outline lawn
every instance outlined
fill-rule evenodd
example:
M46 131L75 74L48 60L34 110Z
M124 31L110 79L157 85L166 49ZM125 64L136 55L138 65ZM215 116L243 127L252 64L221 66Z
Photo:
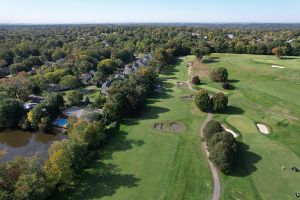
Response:
M210 70L216 67L226 67L229 72L229 81L237 88L229 93L229 109L226 114L218 115L214 115L215 118L232 127L239 131L242 135L239 139L240 149L234 173L229 176L222 175L222 199L294 199L294 193L299 192L300 184L300 175L291 171L291 167L295 166L300 167L300 148L299 144L300 138L300 125L299 121L300 113L300 57L288 57L280 60L273 56L245 55L223 54L214 54L207 58L204 62L208 65ZM266 136L258 132L255 124L259 122L266 124L271 130L271 134ZM203 80L206 86L221 89L221 85L211 82L208 78ZM272 65L285 66L285 69L272 68ZM282 166L286 167L286 170L282 170Z
M84 171L74 188L61 193L56 193L51 199L107 199L111 200L130 199L141 199L145 200L160 199L210 199L212 194L213 186L212 178L210 170L199 140L199 131L201 123L205 118L205 115L196 109L192 101L183 101L181 97L186 96L191 94L188 88L177 88L176 83L181 80L186 80L188 75L186 65L193 57L189 56L182 60L179 60L177 65L166 67L161 76L164 86L164 91L150 98L145 108L137 119L127 119L122 122L121 129L117 135L113 137L102 155L102 159L98 160L92 167ZM153 124L159 122L164 122L166 121L175 121L185 125L185 131L181 133L159 132L153 129Z

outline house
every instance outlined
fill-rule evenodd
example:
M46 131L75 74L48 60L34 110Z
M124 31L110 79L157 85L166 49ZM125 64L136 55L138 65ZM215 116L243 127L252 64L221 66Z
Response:
M63 87L58 84L49 84L48 87L47 91L50 92L59 92L68 90L71 88L65 87Z
M54 65L54 63L49 61L45 61L44 65L47 67L50 67Z
M34 102L34 103L38 103L38 104L42 102L45 98L45 97L34 95L32 94L31 96L30 94L28 98Z
M84 120L87 120L85 119L87 115L95 113L99 113L102 114L102 110L100 109L94 109L82 108L73 106L73 107L68 108L63 111L63 115L65 115L67 117L74 117L78 119L80 118Z
M234 35L233 34L229 34L227 35L229 39L233 39L234 37Z
M108 90L111 85L113 82L112 80L107 80L106 82L102 84L101 89L102 93L107 95L108 94Z
M88 73L82 74L79 78L79 79L83 84L87 85L91 83L91 80L94 76L95 75L89 72Z
M28 102L24 103L23 107L26 111L30 111L31 110L37 105L39 104L37 103L33 103Z

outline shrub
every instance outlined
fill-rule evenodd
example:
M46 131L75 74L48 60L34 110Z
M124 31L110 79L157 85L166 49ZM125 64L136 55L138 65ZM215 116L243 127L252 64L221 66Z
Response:
M221 67L216 69L215 69L211 72L210 76L212 81L217 82L226 82L228 79L228 72L226 68Z
M73 106L77 106L82 104L83 96L83 94L78 91L76 91L72 90L74 91L69 91L66 93L66 97L69 105Z
M211 100L212 104L212 110L215 112L220 112L224 111L227 107L228 101L228 97L226 96L222 93L217 93L216 95L215 93Z
M221 83L222 88L228 90L232 89L232 85L228 82L222 82L222 85Z
M195 95L195 103L198 108L202 111L205 112L210 111L211 107L211 100L209 95L207 91L203 90L198 91Z
M102 108L106 102L106 97L100 92L95 98L93 103L93 107L98 108Z
M215 134L219 132L225 131L224 130L224 129L219 122L212 120L208 122L204 128L203 131L205 141L207 141Z
M191 82L196 85L199 85L201 82L200 78L198 77L200 76L195 76L193 77Z
M72 89L77 88L79 85L79 81L78 83L77 77L71 75L67 75L63 77L62 77L59 83L61 85L59 86L66 87Z

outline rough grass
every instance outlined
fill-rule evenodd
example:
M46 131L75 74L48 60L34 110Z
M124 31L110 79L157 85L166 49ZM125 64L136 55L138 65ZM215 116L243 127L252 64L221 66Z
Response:
M194 57L188 57L182 60L175 66L169 66L165 69L161 78L164 79L164 91L156 95L148 101L146 108L138 119L128 119L123 121L120 132L111 141L106 149L102 154L103 159L99 160L90 168L83 173L77 185L75 185L73 190L68 190L62 193L58 193L51 199L114 199L118 200L123 199L131 199L135 200L143 199L147 200L158 199L210 199L213 185L211 173L205 155L200 146L199 131L201 123L206 116L197 110L192 102L183 102L180 97L192 94L188 89L178 89L176 86L177 81L183 80L187 80L187 71L186 64ZM180 121L186 125L186 131L182 134L169 133L167 134L158 134L152 127L155 122L167 120Z

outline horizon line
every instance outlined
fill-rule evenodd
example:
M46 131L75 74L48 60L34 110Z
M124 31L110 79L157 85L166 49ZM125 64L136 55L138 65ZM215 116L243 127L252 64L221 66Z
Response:
M21 22L12 22L14 23L6 22L0 22L0 25L92 25L111 24L300 24L300 22L179 22L173 21L175 22L56 22L49 22L41 23Z

